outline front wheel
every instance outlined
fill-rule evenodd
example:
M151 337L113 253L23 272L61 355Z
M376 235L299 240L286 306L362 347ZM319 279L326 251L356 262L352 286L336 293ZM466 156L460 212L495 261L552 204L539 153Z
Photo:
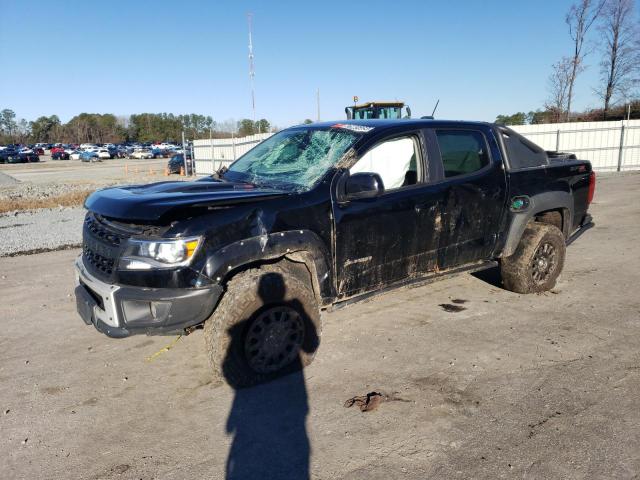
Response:
M237 274L229 282L225 293L211 317L205 322L204 335L210 365L215 379L223 379L233 387L240 388L266 382L301 369L312 362L319 343L321 328L320 313L311 284L308 270L301 264L284 260L278 263L266 265Z
M505 288L518 293L537 293L552 290L563 268L566 252L566 246L563 234L556 226L536 222L528 225L514 254L501 260L501 274L503 282Z

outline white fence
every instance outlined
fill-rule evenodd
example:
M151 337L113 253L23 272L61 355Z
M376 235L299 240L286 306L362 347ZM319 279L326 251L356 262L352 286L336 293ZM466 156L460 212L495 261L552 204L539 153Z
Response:
M240 138L193 140L193 153L195 161L195 171L196 175L210 175L223 166L228 166L236 159L248 151L259 143L272 135L271 133L264 133Z
M610 171L640 170L640 120L622 121L566 123L513 126L512 128L546 150L554 150L575 153L578 158L591 161L595 170ZM240 138L205 140L194 140L193 145L196 175L209 175L223 166L228 165L259 143L273 134L264 133Z
M615 171L636 170L640 169L640 120L625 121L591 122L549 124L513 126L512 128L546 150L554 150L575 153L578 158L591 161L595 170L606 171Z

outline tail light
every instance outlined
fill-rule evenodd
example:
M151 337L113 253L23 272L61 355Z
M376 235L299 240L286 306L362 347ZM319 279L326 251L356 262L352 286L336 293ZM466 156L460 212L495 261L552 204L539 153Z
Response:
M594 197L596 182L596 177L595 172L592 171L590 174L589 181L588 193L587 202L588 206L592 201Z

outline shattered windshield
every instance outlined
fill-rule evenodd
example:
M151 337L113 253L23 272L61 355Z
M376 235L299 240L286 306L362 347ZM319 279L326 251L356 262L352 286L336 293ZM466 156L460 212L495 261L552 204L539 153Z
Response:
M306 129L291 129L280 132L259 144L232 164L224 175L225 179L294 190L309 190L324 175L361 136L361 132L356 132L345 129Z

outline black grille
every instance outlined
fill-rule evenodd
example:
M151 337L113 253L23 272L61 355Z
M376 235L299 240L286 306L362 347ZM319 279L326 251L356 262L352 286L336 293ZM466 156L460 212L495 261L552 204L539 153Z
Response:
M112 275L115 268L115 258L111 258L103 256L93 251L86 243L83 247L83 251L85 262L89 264L96 269L109 276Z
M104 224L100 223L90 212L85 219L83 231L83 257L85 265L93 274L104 279L109 280L113 279L121 251L128 237L120 232L116 232Z
M118 247L126 237L118 233L107 230L104 225L100 224L94 217L88 215L85 219L85 225L87 229L93 236L102 240L110 245L114 247Z

